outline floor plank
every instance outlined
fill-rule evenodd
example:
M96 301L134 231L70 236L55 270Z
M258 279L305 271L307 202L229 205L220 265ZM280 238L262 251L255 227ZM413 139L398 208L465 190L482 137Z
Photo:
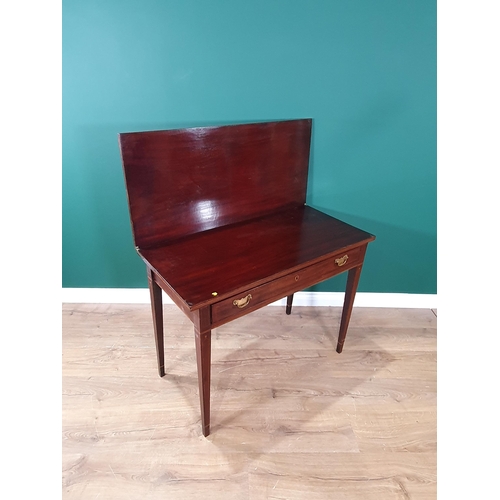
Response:
M340 356L335 350L341 308L294 307L290 317L279 307L267 307L213 331L212 352L212 434L207 438L201 436L194 341L191 322L174 306L164 306L166 377L158 378L150 309L143 305L67 304L63 306L63 387L62 414L63 462L62 486L64 499L216 499L431 499L436 497L436 316L431 309L354 309L344 351Z

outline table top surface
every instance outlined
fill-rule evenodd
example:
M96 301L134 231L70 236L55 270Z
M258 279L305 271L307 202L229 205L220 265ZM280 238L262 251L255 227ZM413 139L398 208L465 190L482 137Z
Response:
M139 250L140 256L163 278L188 306L191 311L207 305L325 259L339 252L365 244L376 238L372 235L310 207L302 205L245 221L189 235L161 246Z
M292 206L304 205L306 198L311 129L311 119L288 121L119 134L135 245L142 249L203 231L248 220Z

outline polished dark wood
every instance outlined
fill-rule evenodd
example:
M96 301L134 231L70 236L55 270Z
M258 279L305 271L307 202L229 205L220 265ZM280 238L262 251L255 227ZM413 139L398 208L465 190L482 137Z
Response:
M161 288L165 291L194 324L202 432L206 437L210 432L210 384L211 330L287 296L286 314L291 314L293 294L343 272L349 271L337 350L342 351L367 246L374 236L306 205L305 201L312 120L293 120L279 122L120 134L120 143L135 245L148 270L159 374L164 375L163 319L161 309Z
M337 347L336 349L338 353L342 352L346 336L347 330L351 315L355 296L362 269L362 264L353 268L348 271L348 277L346 286L346 290L342 312L341 321L339 332Z
M153 317L154 333L156 347L158 367L159 376L162 377L165 375L164 350L163 312L162 305L162 292L160 286L155 282L154 274L150 268L147 268L148 280L150 292L152 312Z
M176 240L165 246L138 250L143 259L153 265L157 273L164 278L190 310L215 303L238 292L263 283L292 271L312 264L342 251L356 248L374 239L371 235L308 206L302 205L257 218L203 232ZM340 270L348 270L353 262L353 256Z
M141 248L156 246L188 235L270 213L287 206L303 205L305 201L311 130L311 119L278 122L119 134L121 151L127 187L135 244Z
M211 370L211 340L210 317L210 309L206 307L196 311L195 315L194 326L198 379L199 393L201 413L201 420L202 432L204 436L208 436L210 432L210 392Z

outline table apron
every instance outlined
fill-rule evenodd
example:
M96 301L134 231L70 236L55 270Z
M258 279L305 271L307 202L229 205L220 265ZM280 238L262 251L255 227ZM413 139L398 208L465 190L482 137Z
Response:
M246 290L216 303L211 306L211 327L215 328L282 298L321 282L355 267L362 265L366 249L365 245L343 252L338 253L326 259L255 287Z

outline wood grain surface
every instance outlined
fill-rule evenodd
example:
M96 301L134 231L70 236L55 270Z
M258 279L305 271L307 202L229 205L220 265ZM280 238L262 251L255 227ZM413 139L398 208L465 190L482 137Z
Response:
M191 309L216 302L231 295L324 260L328 257L339 257L352 250L351 258L345 267L340 267L332 262L339 272L345 270L357 263L362 263L364 252L360 249L374 239L373 235L320 212L309 206L301 206L256 219L199 233L164 246L139 250L141 257L163 278ZM323 269L323 277L317 276L312 285L336 274L333 269ZM312 284L304 283L304 289ZM217 296L211 294L215 291Z
M312 119L302 119L237 125L126 133L118 134L127 189L135 245L142 248L173 240L186 235L253 218L291 206L299 206L305 204Z
M191 321L173 305L164 306L165 334L165 377L159 379L149 305L64 304L63 309L63 398L62 433L63 459L62 490L64 499L291 499L436 499L436 315L429 309L382 309L354 308L351 319L348 345L340 356L335 351L341 308L294 307L290 316L280 307L267 307L212 331L212 434L207 438L201 436L195 344Z

